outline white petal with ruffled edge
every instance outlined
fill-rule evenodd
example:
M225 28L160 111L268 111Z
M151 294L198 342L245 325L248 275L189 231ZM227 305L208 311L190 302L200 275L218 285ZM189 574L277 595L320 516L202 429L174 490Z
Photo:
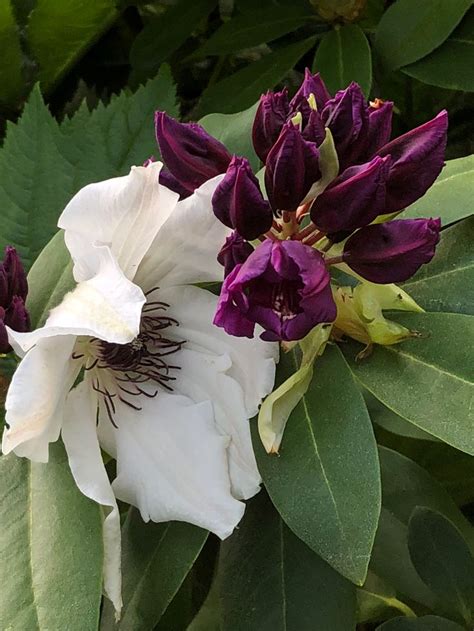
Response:
M74 276L77 281L85 281L96 273L97 265L94 244L103 244L108 245L127 278L133 279L140 262L150 246L157 232L173 211L178 201L178 195L160 184L158 180L162 162L155 162L146 167L133 167L128 175L88 185L80 190L67 205L58 222L58 226L66 230L65 241L75 263Z
M117 505L103 462L98 440L96 428L97 402L96 395L86 380L85 381L71 391L67 399L62 430L62 437L67 453L71 472L78 487L85 496L106 507L106 514L103 524L104 556L103 566L104 590L113 603L118 615L122 606L121 591L121 542L120 517Z

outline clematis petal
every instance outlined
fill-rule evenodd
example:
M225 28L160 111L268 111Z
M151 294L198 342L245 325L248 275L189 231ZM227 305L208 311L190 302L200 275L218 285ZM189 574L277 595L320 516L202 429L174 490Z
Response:
M118 427L115 432L117 467L117 476L112 485L117 498L138 507L144 521L164 522L170 520L185 521L210 530L222 538L229 536L242 517L246 506L234 498L231 493L227 456L229 438L221 435L215 425L213 408L210 402L195 404L191 399L175 394L161 393L154 399L144 397L139 403L143 409L139 412L123 404L117 404Z
M48 444L58 439L61 427L66 396L74 381L81 366L78 362L71 361L71 353L76 340L74 336L69 335L42 340L31 350L26 355L15 372L8 390L5 404L6 412L6 428L3 435L2 450L4 454L14 451L18 455L39 462L48 462Z
M146 291L158 285L162 288L166 286L223 280L223 269L217 261L217 254L231 231L217 220L212 210L212 197L217 186L224 176L219 175L203 184L188 198L179 202L172 214L160 230L140 266L135 281Z
M146 167L132 167L129 175L91 184L80 190L67 205L58 222L59 227L65 229L65 241L74 261L74 276L77 281L87 280L96 274L100 264L95 244L104 244L109 246L120 267L129 279L133 279L139 264L160 228L173 211L179 196L158 182L162 163L155 162Z
M96 429L97 397L87 379L68 394L62 430L62 438L67 452L70 468L78 488L85 496L106 507L106 514L103 525L104 551L103 571L105 592L113 603L118 615L122 607L121 590L121 542L120 517L116 501L103 462Z

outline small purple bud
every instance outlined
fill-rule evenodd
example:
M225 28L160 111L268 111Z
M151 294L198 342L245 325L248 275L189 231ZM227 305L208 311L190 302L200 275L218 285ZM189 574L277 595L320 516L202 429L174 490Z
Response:
M326 86L319 73L313 74L307 67L305 70L305 77L300 87L290 103L290 107L292 111L298 111L302 98L306 101L313 93L319 112L323 109L326 104L331 98Z
M321 175L319 167L319 152L315 143L306 141L297 127L290 120L284 126L277 141L272 148L267 158L265 173L265 185L269 200L274 211L295 211L302 202L314 183L320 179Z
M283 91L274 93L269 91L267 94L261 96L258 108L254 120L252 132L252 138L255 151L262 162L266 161L267 155L279 136L280 132L288 117L289 113L288 94L286 88Z
M434 182L444 166L444 157L447 138L448 116L444 109L435 118L397 138L382 147L377 154L383 157L389 155L392 159L387 185L387 192L386 213L396 212L410 205L422 196Z
M370 103L368 110L368 121L367 140L365 150L365 155L370 158L382 147L390 140L392 122L393 102L389 101L383 101L380 99L375 99L375 101Z
M224 145L210 135L198 123L181 123L170 117L164 112L156 112L155 117L156 136L159 146L162 158L172 175L183 187L192 192L207 180L225 172L231 160L231 156Z
M297 241L273 241L267 240L252 253L243 264L237 265L224 281L214 321L216 325L224 328L228 334L240 337L253 337L256 323L264 328L261 338L267 341L290 340L301 340L313 327L320 323L331 322L336 318L336 308L332 295L330 284L330 277L321 254L316 250Z
M176 193L180 195L180 200L189 197L193 193L183 186L171 173L166 167L162 167L159 174L159 183Z
M0 263L0 307L7 307L9 303L11 298L9 294L9 286L7 273L4 267L3 263Z
M385 194L385 184L390 164L390 157L385 158L376 157L371 161L365 164L348 168L330 184L320 196L316 199L311 208L311 218L318 228L326 233L337 233L341 231L351 231L369 224L380 214L384 212Z
M6 354L12 350L8 339L8 334L3 320L4 314L4 310L0 306L0 354Z
M5 249L3 267L6 273L8 282L8 292L10 299L14 296L18 296L25 300L28 292L28 286L26 274L20 259L15 248L11 246L7 246Z
M253 253L254 249L250 244L241 237L235 230L226 240L217 257L218 262L223 266L225 271L224 275L227 277L238 264L242 264Z
M5 314L4 321L11 329L21 332L26 332L30 330L30 324L29 315L22 298L18 296L14 296L10 305Z
M257 179L254 175L247 159L234 155L225 176L216 188L212 198L213 211L217 218L225 225L235 230L245 239L252 240L268 231L271 227L273 219L270 204L264 199Z
M344 247L343 260L349 267L364 278L372 282L382 284L403 282L410 278L422 265L428 262L433 258L436 245L439 241L439 234L441 226L440 219L416 219L412 220L397 220L379 224L374 224L360 229L347 240Z
M308 120L303 130L302 134L304 139L308 141L313 142L319 147L324 140L326 135L326 131L319 112L315 110L311 110Z

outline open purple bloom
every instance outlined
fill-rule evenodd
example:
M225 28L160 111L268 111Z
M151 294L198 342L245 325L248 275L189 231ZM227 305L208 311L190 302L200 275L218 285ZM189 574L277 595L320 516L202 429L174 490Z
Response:
M161 156L167 168L183 188L192 192L206 181L220 174L225 172L231 160L231 156L223 144L206 132L203 127L196 123L181 123L170 117L164 112L155 112L155 123L156 137L159 145Z
M260 338L269 341L302 339L313 327L320 323L333 321L336 316L336 309L330 286L330 277L321 254L312 248L297 241L272 241L268 240L258 247L243 264L237 265L224 281L214 322L218 326L223 327L229 334L240 337L253 337L256 323L265 329Z
M384 212L385 196L385 185L390 164L390 156L384 158L376 157L367 164L350 167L334 180L328 188L316 199L311 208L311 219L319 229L327 233L336 233L340 231L349 231L349 233L358 228L369 224L380 214Z
M286 88L283 91L274 93L270 91L261 96L259 104L254 120L252 131L252 138L255 151L262 162L265 162L268 154L271 148L276 141L284 124L288 118L289 112L288 94Z
M15 248L8 246L5 249L4 261L0 264L0 353L6 353L11 350L6 329L7 326L14 330L21 332L29 331L30 327L29 316L25 306L25 302L28 291L27 279L23 266Z
M440 219L407 219L372 225L362 228L351 236L345 243L343 257L344 262L353 270L371 282L384 284L402 282L409 278L424 264L428 262L433 258L436 245L439 241L439 235L441 224Z
M234 230L228 238L227 236L225 243L219 252L217 258L218 262L224 267L224 276L227 277L234 268L239 264L245 262L255 249L237 233Z
M319 151L315 143L306 141L297 127L290 120L283 127L279 137L267 157L265 175L265 185L269 200L273 209L277 213L281 211L295 211L302 202L314 183L322 177L319 167Z
M253 174L250 164L246 158L234 156L226 172L225 176L216 188L212 198L212 203L214 214L223 224L235 230L245 239L252 240L265 233L271 228L273 218L270 204L263 198L257 178Z

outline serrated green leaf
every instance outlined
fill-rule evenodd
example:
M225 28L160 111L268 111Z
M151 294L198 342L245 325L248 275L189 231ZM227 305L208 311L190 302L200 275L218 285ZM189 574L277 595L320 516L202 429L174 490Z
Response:
M437 247L435 256L429 265L422 266L418 273L406 282L403 287L408 293L428 311L439 311L461 313L474 315L474 253L472 247L474 240L474 215L442 231L440 242Z
M2 44L2 53L0 57L0 102L7 105L14 106L21 95L23 89L22 70L22 55L17 27L13 13L10 0L3 0L0 4L0 40Z
M175 596L201 550L208 536L207 531L183 522L172 522L157 524L150 522L145 525L137 509L130 508L122 530L122 551L123 597L124 605L120 622L116 624L114 611L110 602L105 603L101 621L101 631L127 631L131 629L153 629Z
M419 575L438 598L441 612L471 627L474 615L474 559L467 544L458 530L449 520L440 513L425 507L420 506L415 509L410 518L408 529L408 544L412 561Z
M211 86L204 91L198 108L201 115L209 112L232 113L237 112L249 107L259 99L260 95L275 86L293 67L299 60L313 45L316 39L314 36L271 52L259 60L251 64Z
M474 387L468 353L472 343L474 328L474 318L466 315L445 313L426 313L422 314L397 314L395 319L407 328L422 332L422 338L408 340L395 346L376 347L372 355L364 361L356 362L357 345L350 343L341 348L356 379L379 400L398 415L447 443L467 453L474 454L472 403Z
M358 82L367 98L369 94L372 82L372 69L371 50L366 36L359 26L352 24L348 24L342 27L337 27L323 37L317 49L313 64L313 72L320 72L329 90L333 94L339 90L347 87L353 81Z
M219 588L222 631L245 631L256 629L260 631L349 631L355 628L355 588L339 575L289 530L273 507L265 493L262 492L248 503L244 518L235 533L222 544L217 579Z
M39 79L44 90L50 90L77 59L81 57L87 50L114 21L118 15L114 0L94 0L94 2L82 2L78 5L77 0L37 0L28 22L28 41L31 52L39 64Z
M414 619L403 617L394 618L377 627L376 631L464 631L464 629L454 622L438 616L430 615L429 615Z
M102 567L103 559L101 513L99 505L87 499L77 488L71 475L65 452L61 444L50 445L50 459L48 464L32 463L13 454L0 458L0 516L2 527L0 533L0 552L2 560L0 567L0 628L36 631L67 629L73 631L97 628L102 592Z
M427 55L444 42L459 23L471 5L471 0L452 0L448 3L443 0L419 0L415 3L411 0L397 0L384 14L377 28L375 40L376 48L386 68L392 70L416 61Z
M266 454L258 437L254 435L254 446L260 471L273 502L288 526L311 548L342 574L360 586L364 582L380 509L380 482L377 452L371 424L364 402L337 347L329 347L315 365L313 379L307 393L289 418L279 457ZM280 375L284 378L292 374L299 366L294 350L281 357Z

